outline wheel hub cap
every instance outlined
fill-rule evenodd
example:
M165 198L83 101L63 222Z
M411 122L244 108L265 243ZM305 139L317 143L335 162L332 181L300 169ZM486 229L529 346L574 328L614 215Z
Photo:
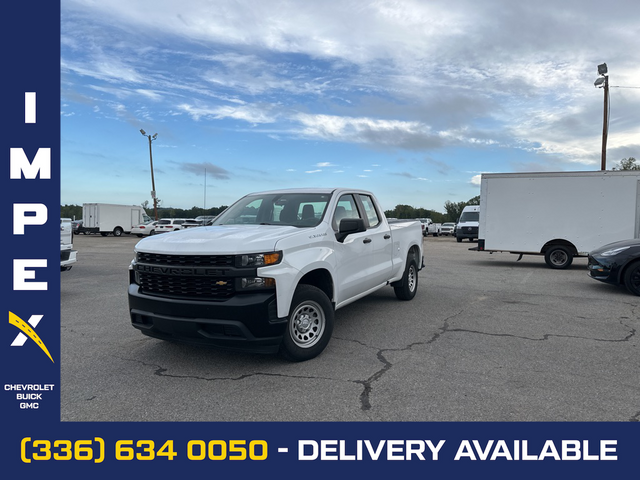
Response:
M309 329L311 326L312 322L309 315L305 314L300 316L297 320L297 329L302 333L306 333Z

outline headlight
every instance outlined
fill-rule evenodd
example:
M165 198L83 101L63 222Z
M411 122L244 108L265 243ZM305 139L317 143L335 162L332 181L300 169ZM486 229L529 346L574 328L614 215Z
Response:
M600 255L605 257L612 256L616 255L623 251L631 247L629 246L624 246L626 247L622 247L609 250L606 251L601 253Z
M281 251L277 252L273 252L254 254L238 255L238 267L260 267L265 266L274 265L278 263L282 260L282 252Z

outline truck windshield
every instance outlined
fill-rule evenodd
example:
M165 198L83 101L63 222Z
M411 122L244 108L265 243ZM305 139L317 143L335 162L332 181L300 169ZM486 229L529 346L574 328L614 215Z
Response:
M314 227L318 225L323 217L331 195L316 193L265 193L251 195L244 197L230 207L214 221L212 225L231 225L235 224L254 225L284 225L300 227Z
M459 220L459 223L470 222L478 222L479 220L479 212L475 211L476 212L463 212Z

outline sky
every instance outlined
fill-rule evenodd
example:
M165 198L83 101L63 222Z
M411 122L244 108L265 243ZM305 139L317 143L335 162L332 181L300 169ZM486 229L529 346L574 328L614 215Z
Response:
M151 143L155 188L161 207L185 208L226 206L250 192L297 187L349 187L373 191L385 211L401 204L443 212L445 201L465 202L480 193L479 181L481 173L600 170L604 111L604 89L594 87L599 64L608 64L610 91L610 119L607 146L607 169L626 157L640 157L640 3L636 1L396 0L365 1L343 0L61 0L61 204L103 203L152 204L149 141L139 130L158 137Z

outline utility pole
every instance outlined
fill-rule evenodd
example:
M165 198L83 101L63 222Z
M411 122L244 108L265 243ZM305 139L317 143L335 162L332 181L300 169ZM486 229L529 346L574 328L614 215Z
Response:
M158 221L157 203L157 199L154 178L153 164L152 155L152 141L157 138L157 132L153 135L147 135L145 131L142 128L140 131L142 135L148 137L149 144L150 164L151 172L152 188L151 195L153 199L154 205L154 212L155 220Z
M604 102L603 125L602 152L601 157L601 170L606 170L606 148L608 135L609 113L609 88L608 75L606 75L604 83Z
M606 63L598 65L598 72L599 76L594 83L595 88L604 88L604 101L603 124L602 146L601 161L601 170L606 170L606 147L608 134L609 114L609 93L608 70Z

